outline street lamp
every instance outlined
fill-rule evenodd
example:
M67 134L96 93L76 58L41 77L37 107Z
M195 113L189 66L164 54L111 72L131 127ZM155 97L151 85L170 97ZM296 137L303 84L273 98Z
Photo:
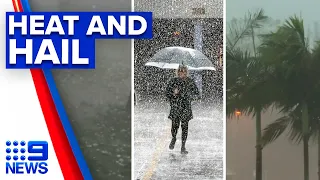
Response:
M174 34L174 36L179 36L181 33L178 31L176 31L172 34Z
M241 111L237 110L236 109L235 114L236 116L239 121L240 114L241 116Z

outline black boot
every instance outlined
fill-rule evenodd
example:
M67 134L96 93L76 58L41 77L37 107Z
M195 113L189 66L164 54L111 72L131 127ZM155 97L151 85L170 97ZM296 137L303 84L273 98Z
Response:
M173 150L176 142L176 138L174 136L174 139L173 137L169 146L169 149Z
M185 147L186 141L186 136L183 136L182 139L181 154L188 154L188 152Z
M181 154L188 154L188 152L185 147L186 140L185 142L185 139L182 143L181 150Z
M181 148L181 154L188 154L188 152L184 146L182 147Z

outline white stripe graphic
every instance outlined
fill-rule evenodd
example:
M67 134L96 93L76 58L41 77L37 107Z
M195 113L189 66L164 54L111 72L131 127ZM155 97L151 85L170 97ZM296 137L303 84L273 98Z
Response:
M6 40L5 33L5 12L10 12L14 11L13 5L11 0L1 0L0 3L0 55L2 60L0 62L0 180L60 180L64 179L55 153L52 144L49 134L36 92L30 71L28 70L5 70L5 44ZM9 147L5 146L7 140L15 141L13 140L22 141L41 140L48 141L49 145L48 173L43 175L38 173L36 174L26 174L6 175L6 156L11 154L11 158L14 154L12 151L10 154L6 153L6 148L13 148L13 144ZM19 153L15 154L20 156L23 154ZM19 148L22 146L16 146Z

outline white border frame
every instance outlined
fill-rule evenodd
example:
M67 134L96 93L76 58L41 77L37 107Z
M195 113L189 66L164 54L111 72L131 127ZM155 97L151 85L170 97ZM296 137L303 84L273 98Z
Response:
M227 169L226 162L226 155L227 157L226 150L227 146L226 145L226 120L227 122L226 115L226 0L223 0L223 53L222 51L223 55L223 152L223 179L225 180L227 179L227 175L226 173Z
M135 60L134 51L134 39L129 40L131 41L131 179L134 180L135 176L134 175L135 170L134 165L134 129L134 105L135 107L134 100L135 96L134 91L134 58ZM133 13L135 4L134 5L134 0L131 0L131 10Z

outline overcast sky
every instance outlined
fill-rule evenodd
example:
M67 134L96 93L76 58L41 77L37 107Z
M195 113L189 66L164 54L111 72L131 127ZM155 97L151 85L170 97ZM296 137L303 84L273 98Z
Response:
M320 4L320 0L303 0L305 1L299 0L227 0L227 21L234 17L243 17L245 13L249 10L256 10L260 8L264 8L266 15L267 15L275 19L283 20L295 14L300 15L300 12L304 20L306 26L313 26L315 21L320 21L320 9L319 11Z

